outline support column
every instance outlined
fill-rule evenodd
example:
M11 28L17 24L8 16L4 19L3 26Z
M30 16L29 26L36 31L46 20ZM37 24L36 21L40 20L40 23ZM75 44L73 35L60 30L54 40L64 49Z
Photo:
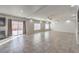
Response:
M23 34L26 34L26 21L23 21Z
M30 22L29 19L26 23L26 31L27 35L33 34L34 32L34 26L33 22Z
M8 21L8 36L12 36L12 20L10 18Z
M45 22L41 23L41 31L45 31L45 23L43 23Z
M51 21L49 24L49 30L51 30Z

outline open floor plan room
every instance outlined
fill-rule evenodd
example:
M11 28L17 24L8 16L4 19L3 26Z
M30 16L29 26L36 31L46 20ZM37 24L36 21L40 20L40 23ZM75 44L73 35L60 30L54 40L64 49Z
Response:
M78 11L78 7L77 5L71 6L73 5L0 5L0 53L78 53L79 51L79 47L78 32L77 33L78 27L77 27L78 25L77 17Z

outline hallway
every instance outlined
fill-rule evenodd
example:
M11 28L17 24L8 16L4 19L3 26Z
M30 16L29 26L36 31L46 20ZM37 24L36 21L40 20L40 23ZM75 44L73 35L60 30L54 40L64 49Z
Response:
M70 53L75 52L79 52L78 49L79 51L79 46L77 46L76 41L75 37L76 38L75 34L69 33L60 32L50 31L46 31L48 32L43 32L37 33L33 35L28 36L24 35L23 36L21 35L10 41L0 46L0 52L3 53L47 53L51 52L49 53L55 52L59 53L68 52L72 52Z

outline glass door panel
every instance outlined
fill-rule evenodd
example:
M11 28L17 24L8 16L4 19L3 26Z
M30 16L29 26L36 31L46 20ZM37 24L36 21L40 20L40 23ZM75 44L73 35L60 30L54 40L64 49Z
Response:
M12 21L12 35L18 35L18 21Z
M12 21L12 33L13 37L15 35L22 35L23 33L23 22L19 21Z
M23 34L23 22L19 21L18 24L18 33L19 35Z

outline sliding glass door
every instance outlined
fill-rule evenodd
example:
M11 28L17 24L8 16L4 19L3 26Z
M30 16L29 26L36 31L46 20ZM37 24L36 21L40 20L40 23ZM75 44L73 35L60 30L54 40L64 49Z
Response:
M19 35L23 34L23 21L12 21L12 35L14 36L15 35Z

